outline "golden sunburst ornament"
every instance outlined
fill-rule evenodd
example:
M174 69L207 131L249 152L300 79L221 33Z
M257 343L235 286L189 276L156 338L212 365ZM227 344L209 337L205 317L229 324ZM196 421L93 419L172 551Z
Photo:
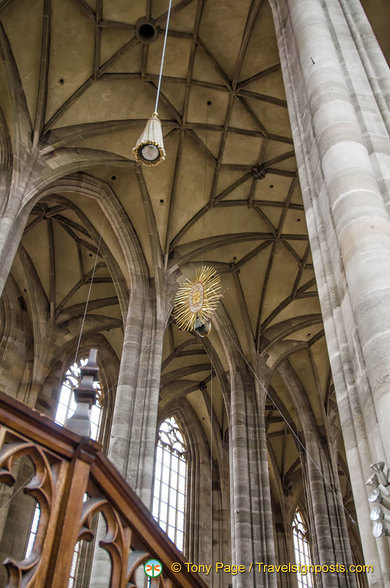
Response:
M186 278L184 282L179 288L176 294L173 313L177 326L182 330L189 331L208 321L215 310L221 297L221 282L220 277L214 268L209 266L204 266L198 270L193 279Z

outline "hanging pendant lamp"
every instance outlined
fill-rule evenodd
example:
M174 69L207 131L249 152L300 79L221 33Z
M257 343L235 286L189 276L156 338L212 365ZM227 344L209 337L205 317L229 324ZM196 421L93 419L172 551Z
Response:
M147 166L154 166L156 165L165 159L166 154L163 143L162 125L157 113L158 112L154 112L151 118L147 122L144 130L138 139L136 145L133 149L137 162L139 162Z
M172 0L170 0L168 10L160 69L158 85L154 111L152 115L149 119L133 150L137 161L147 166L155 166L165 159L166 153L164 148L162 126L161 121L158 116L158 106L165 55L168 31L172 4Z

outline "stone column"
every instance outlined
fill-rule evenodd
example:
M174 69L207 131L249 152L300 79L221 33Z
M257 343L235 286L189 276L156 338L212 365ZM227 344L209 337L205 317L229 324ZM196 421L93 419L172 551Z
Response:
M291 536L291 527L290 522L284 522L281 513L276 514L274 510L275 528L275 538L276 560L276 565L283 565L295 562L293 549L289 549L289 543L292 543ZM284 573L278 574L278 588L298 588L297 575L291 572L292 573Z
M134 283L131 294L125 331L118 384L111 430L111 439L108 454L109 459L127 482L149 508L151 507L158 406L159 399L163 338L166 325L166 319L169 313L167 304L165 312L159 312L155 300L155 294L145 278L144 284ZM98 541L103 535L103 524L99 522L90 585L96 588L105 588L109 579L110 568L107 564L107 555L101 548L97 548Z
M25 226L27 222L30 211L28 207L21 212L17 210L17 204L5 211L0 219L0 296L5 286L17 251L22 237ZM11 199L13 194L11 191L10 197Z
M390 452L390 395L388 391L390 378L390 223L386 208L390 201L387 190L389 181L388 162L390 151L387 124L388 113L384 92L389 86L389 78L373 34L364 34L370 29L357 0L271 0L275 21L312 252L341 421L366 562L374 565L374 574L367 575L371 585L382 586L390 583L390 571L387 541L375 541L372 536L365 483L370 461L387 460Z
M303 458L303 465L307 474L306 478L307 493L310 510L311 526L311 543L314 563L324 565L334 565L342 563L347 567L354 563L348 533L342 495L339 487L335 480L326 450L322 447L317 435L305 434L305 442L307 453ZM316 585L326 587L358 587L356 574L322 573L316 576Z
M338 482L337 469L333 469L327 440L320 436L315 417L306 394L288 361L283 361L277 369L291 395L301 424L304 444L301 455L302 468L305 474L304 480L307 491L308 510L310 515L311 539L311 550L314 564L325 565L334 565L342 563L346 566L353 564L352 554L349 539L342 496ZM356 587L356 575L332 573L316 575L316 585L326 587Z
M252 375L248 373L244 364L238 360L231 378L231 406L230 451L231 501L232 536L232 562L246 567L247 572L233 577L234 588L261 587L277 587L277 575L273 573L264 573L255 566L256 562L275 565L275 553L267 448L265 422L265 395L258 390ZM251 562L253 566L251 572L248 571Z
M111 433L111 439L108 457L128 483L149 508L151 500L159 393L163 338L165 329L165 322L157 325L156 308L153 302L151 291L146 290L140 291L132 291L125 331L121 362Z

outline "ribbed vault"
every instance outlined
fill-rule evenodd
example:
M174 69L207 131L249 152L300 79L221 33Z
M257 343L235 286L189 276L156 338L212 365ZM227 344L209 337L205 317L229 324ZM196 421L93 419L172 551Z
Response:
M270 6L266 0L174 0L159 111L164 131L167 160L154 169L138 168L131 150L154 106L167 6L163 0L3 0L0 4L0 42L2 50L0 102L6 130L1 145L7 159L20 153L20 144L37 159L37 166L30 172L31 183L38 172L48 181L75 172L88 173L107 185L121 205L123 223L137 235L150 278L156 278L157 265L188 277L201 264L212 264L221 274L224 294L223 305L236 334L241 353L249 364L259 355L271 371L266 416L274 495L279 485L286 494L299 475L300 461L292 430L301 431L303 425L289 389L277 368L287 363L314 416L320 434L338 430L334 396L290 126ZM119 357L121 352L123 319L132 279L111 222L105 225L99 199L89 200L75 190L73 194L54 191L34 204L11 272L31 314L46 312L46 318L53 321L53 340L59 351L77 339L97 254L96 269L86 321L86 334L102 333ZM170 321L165 334L160 409L165 412L184 396L198 416L209 440L214 435L222 440L228 427L226 377L227 366L219 339L213 334L209 344L181 331ZM141 17L153 21L159 33L154 43L142 43L136 35L136 23ZM344 494L350 496L340 436L336 434Z

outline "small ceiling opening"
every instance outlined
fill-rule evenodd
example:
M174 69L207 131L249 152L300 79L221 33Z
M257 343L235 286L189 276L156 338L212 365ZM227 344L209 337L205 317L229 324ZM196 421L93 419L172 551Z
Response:
M145 44L149 44L155 42L159 36L159 32L157 28L152 20L148 20L144 17L136 21L136 35L139 41Z

